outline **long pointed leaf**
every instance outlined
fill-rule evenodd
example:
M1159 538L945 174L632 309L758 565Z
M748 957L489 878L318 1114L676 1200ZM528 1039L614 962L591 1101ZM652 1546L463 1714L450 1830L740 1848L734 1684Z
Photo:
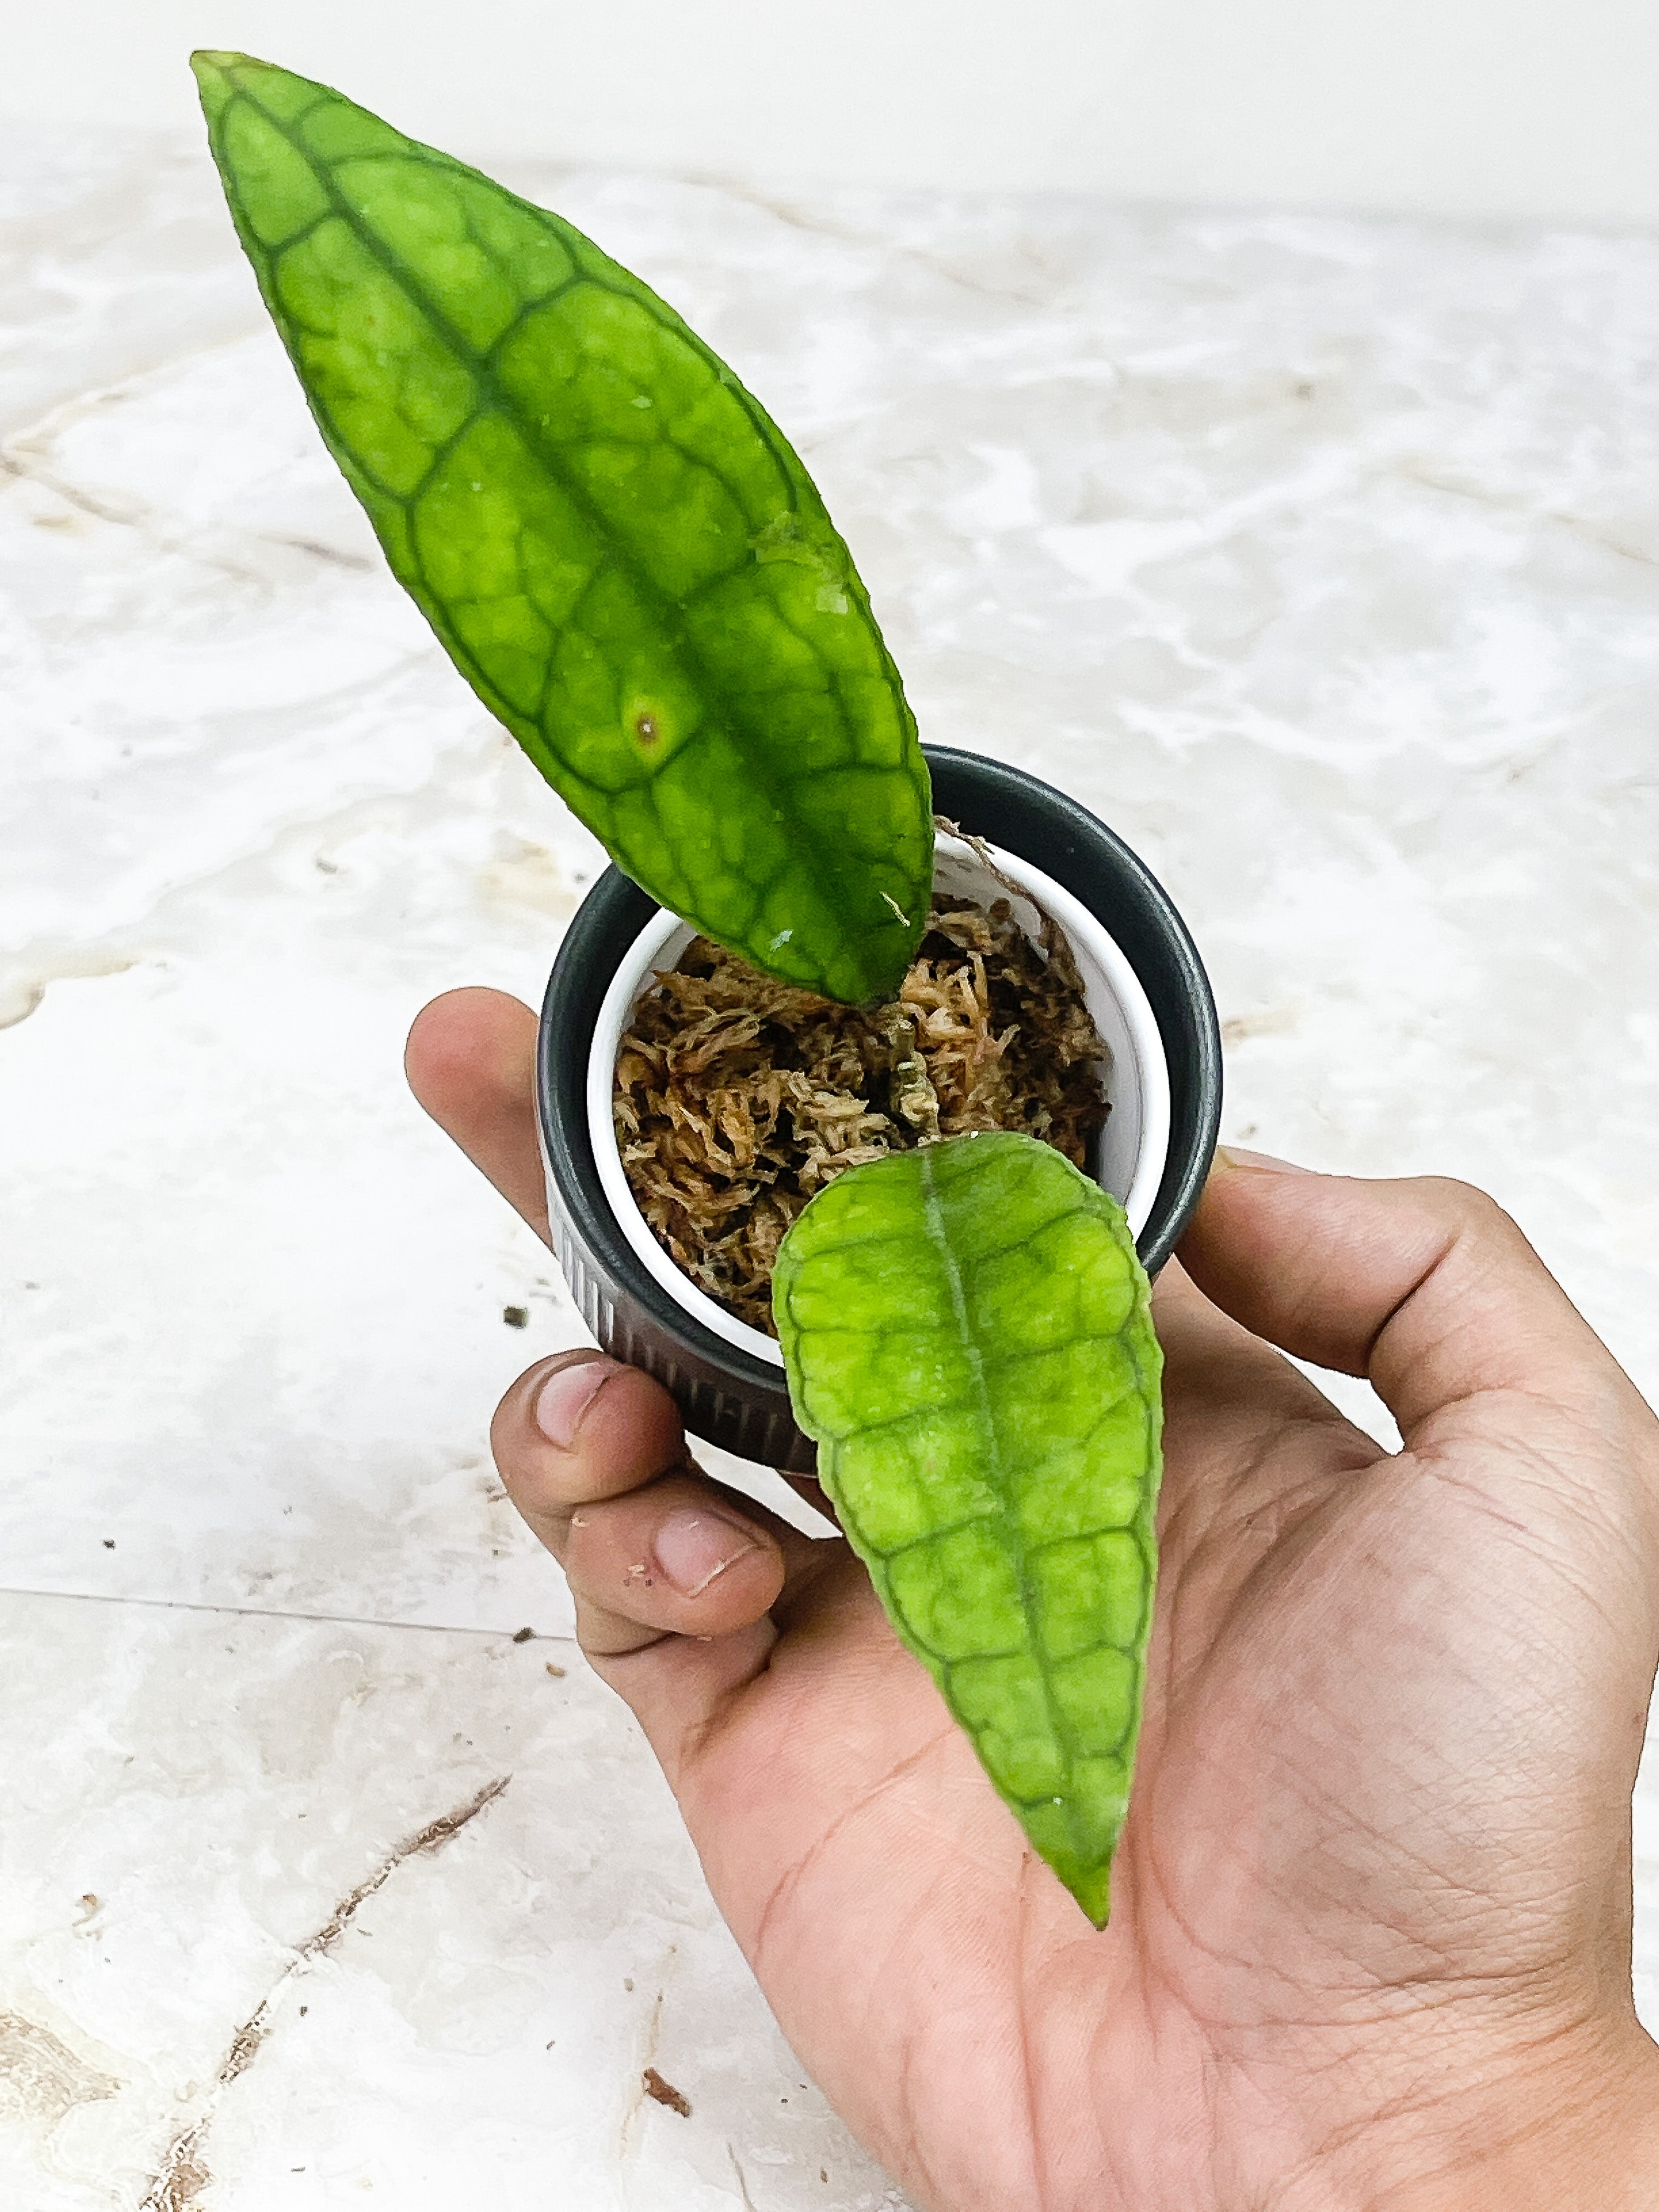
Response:
M797 1420L819 1443L818 1474L902 1639L927 1668L1032 1843L1097 1926L1109 1913L1110 1863L1128 1801L1155 1577L1154 1515L1161 1462L1161 1354L1150 1317L1148 1286L1120 1206L1051 1147L1018 1134L957 1138L849 1170L815 1196L785 1238L774 1275L775 1307Z
M240 54L193 57L212 146L238 232L325 438L373 522L391 564L469 682L629 874L685 919L769 972L853 1003L893 994L920 939L932 884L929 782L900 683L846 549L798 456L758 404L669 307L572 227L320 86Z

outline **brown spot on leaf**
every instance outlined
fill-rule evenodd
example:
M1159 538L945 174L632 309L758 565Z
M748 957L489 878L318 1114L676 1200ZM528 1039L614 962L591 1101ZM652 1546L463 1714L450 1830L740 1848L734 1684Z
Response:
M641 744L648 747L655 744L659 738L660 732L655 717L648 713L641 713L636 717L635 727L636 735Z

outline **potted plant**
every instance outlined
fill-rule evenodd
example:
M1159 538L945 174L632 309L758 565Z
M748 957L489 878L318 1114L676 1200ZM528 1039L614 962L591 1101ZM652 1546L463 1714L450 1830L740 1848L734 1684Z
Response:
M309 81L239 55L199 54L193 63L232 216L318 422L399 576L472 686L613 855L560 949L540 1028L538 1103L559 1259L599 1343L664 1379L696 1434L820 1479L904 1640L928 1668L1033 1843L1099 1924L1127 1794L1152 1601L1160 1405L1147 1281L1184 1226L1210 1162L1220 1108L1215 1011L1191 939L1145 866L1083 808L1028 775L970 755L922 746L858 574L798 455L737 378L654 293L567 224ZM749 1083L720 1092L730 1128L672 1087L720 1041L781 1040ZM699 1284L698 1204L766 1217L721 1236L747 1268L743 1303ZM617 1143L623 1070L651 1062L658 1127ZM690 1127L743 1176L672 1181L677 1130ZM661 1002L718 985L731 1019L708 1018L691 1052ZM1041 1047L1046 1021L1075 1067L1060 1119ZM973 1051L951 1048L956 993L973 1009ZM667 1041L654 1059L638 1027L652 1004ZM676 1249L656 1205L692 1224Z

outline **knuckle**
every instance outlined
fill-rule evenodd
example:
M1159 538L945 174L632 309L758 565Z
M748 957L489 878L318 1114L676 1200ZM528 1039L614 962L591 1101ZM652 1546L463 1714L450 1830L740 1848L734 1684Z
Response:
M1425 1188L1432 1194L1437 1211L1463 1233L1483 1242L1506 1243L1519 1240L1521 1233L1511 1215L1488 1193L1474 1184L1452 1177L1424 1178Z

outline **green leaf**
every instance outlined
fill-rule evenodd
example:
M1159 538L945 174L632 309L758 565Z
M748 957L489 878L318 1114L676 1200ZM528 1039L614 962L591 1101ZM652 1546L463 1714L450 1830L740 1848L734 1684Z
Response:
M1151 1320L1148 1285L1120 1205L1049 1146L1017 1133L962 1137L850 1169L815 1196L784 1239L774 1275L774 1303L797 1420L819 1443L818 1474L900 1637L927 1668L1036 1848L1098 1927L1109 1916L1110 1863L1128 1799L1155 1577L1154 1515L1161 1464L1161 1354Z
M572 227L319 86L237 53L193 57L212 146L238 231L325 441L371 519L391 563L468 681L628 873L687 921L771 974L854 1004L894 995L924 928L933 878L930 783L900 683L848 555L800 460L758 404L669 307Z

